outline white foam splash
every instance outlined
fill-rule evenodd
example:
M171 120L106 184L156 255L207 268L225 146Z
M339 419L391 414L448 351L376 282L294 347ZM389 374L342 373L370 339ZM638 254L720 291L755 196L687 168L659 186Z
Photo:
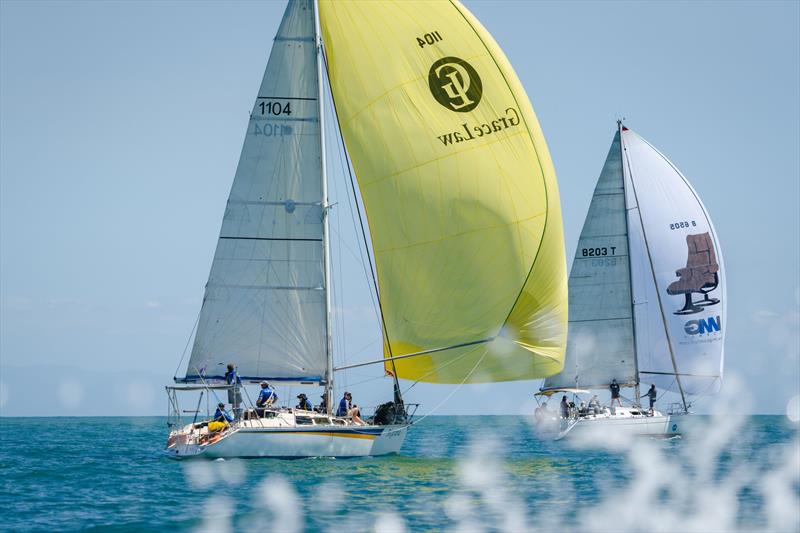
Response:
M83 386L75 380L64 380L58 386L57 391L57 395L61 405L68 409L73 410L79 407L82 403L84 392Z
M316 492L317 493L315 504L322 512L333 514L344 504L344 489L338 484L332 481L326 481L321 484Z
M800 442L796 428L792 440L761 449L746 446L752 427L745 417L718 412L709 417L684 420L684 438L675 443L652 439L615 438L613 433L601 431L579 444L588 454L599 448L620 458L624 476L615 468L606 475L593 473L597 499L588 504L577 497L583 493L576 478L561 475L541 476L539 489L550 496L539 498L535 506L527 505L507 470L515 463L507 463L500 445L487 435L476 435L467 456L456 464L453 481L443 501L418 500L420 506L440 505L443 512L440 530L461 533L491 531L543 531L566 530L590 533L610 531L698 532L715 531L800 531ZM403 533L412 529L402 515L381 506L370 512L340 514L347 496L344 488L333 482L325 482L316 490L313 502L304 502L284 476L271 475L258 486L255 505L259 512L248 519L248 527L257 529L256 524L291 533L303 531L306 513L325 513L334 522L329 531L373 531L377 533ZM208 489L242 467L237 460L219 464L189 462L185 470L191 486ZM213 511L205 513L201 530L230 530L230 513L220 509L218 498ZM716 404L721 409L734 404L747 407L740 385L731 379ZM244 473L232 475L230 483L243 483ZM753 505L758 505L761 515L753 517ZM753 462L750 452L758 454L758 460ZM743 494L747 494L748 503L742 503Z
M282 475L271 475L260 484L258 492L261 500L271 515L267 522L272 525L272 529L288 533L295 533L303 530L303 505L294 488Z
M203 508L202 521L195 531L201 533L227 533L233 531L232 522L234 505L232 500L225 496L215 496L208 497Z
M215 485L220 483L232 486L236 486L240 485L245 481L246 475L246 470L242 460L233 459L227 460L220 458L210 462L202 461L188 461L183 463L184 473L188 483L191 488L200 490L207 489Z
M788 401L786 409L786 415L789 420L796 423L800 420L800 395L795 395Z
M396 513L387 511L378 513L373 526L374 533L404 533L408 531L404 520Z
M9 398L9 391L8 387L4 381L0 381L0 409L6 406Z

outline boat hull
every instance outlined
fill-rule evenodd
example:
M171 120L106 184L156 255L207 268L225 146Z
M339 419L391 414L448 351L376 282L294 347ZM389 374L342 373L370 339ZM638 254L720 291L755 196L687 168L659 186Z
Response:
M681 434L679 424L673 420L671 415L657 413L653 416L624 416L592 417L580 418L560 432L556 439L582 440L588 442L601 438L606 435L623 438L640 436L659 437L669 437Z
M195 457L214 458L262 458L345 457L378 456L399 453L407 432L408 425L395 425L391 426L370 426L273 428L243 427L232 431L212 444L198 445L188 444L175 446L166 450L169 456L176 459Z

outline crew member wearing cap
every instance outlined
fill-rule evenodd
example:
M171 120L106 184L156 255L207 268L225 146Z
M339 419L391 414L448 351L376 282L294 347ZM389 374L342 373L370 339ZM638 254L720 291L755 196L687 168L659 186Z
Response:
M220 402L214 414L213 419L214 422L223 422L221 423L229 422L227 423L233 422L234 418L226 412L224 403Z
M295 409L301 410L312 411L313 409L312 403L309 401L304 393L302 393L297 396L298 400L299 398L299 402Z
M355 424L362 425L366 423L360 418L360 408L356 405L352 404L352 396L350 392L345 392L337 410L336 416L341 417L350 417Z
M256 406L260 408L264 408L268 407L274 403L278 398L278 397L274 390L272 389L267 381L262 381L260 385L261 386L261 390L258 397L256 402Z
M345 392L342 399L340 401L336 414L337 417L344 417L348 415L348 412L351 408L352 397L349 392Z

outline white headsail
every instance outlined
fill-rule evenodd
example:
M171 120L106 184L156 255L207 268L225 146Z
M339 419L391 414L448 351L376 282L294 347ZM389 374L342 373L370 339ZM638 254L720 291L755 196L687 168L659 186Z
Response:
M292 0L285 11L251 115L245 140L228 201L199 319L198 327L185 380L220 379L224 371L222 363L235 362L241 378L320 382L325 379L326 367L327 319L323 235L323 194L314 6L312 0Z
M717 392L722 380L726 295L723 261L716 234L707 212L699 197L686 179L670 161L651 145L632 131L622 128L622 139L626 179L630 183L629 200L631 226L636 228L638 236L631 241L632 256L639 259L633 263L634 295L637 304L636 327L640 379L674 391L682 390L686 394L707 394Z
M565 370L545 381L543 390L574 388L606 388L614 378L622 385L636 385L642 381L685 394L706 394L718 391L722 377L725 306L725 281L721 254L714 229L702 202L683 175L659 151L622 125L614 138L594 194L579 241L569 280L569 332Z

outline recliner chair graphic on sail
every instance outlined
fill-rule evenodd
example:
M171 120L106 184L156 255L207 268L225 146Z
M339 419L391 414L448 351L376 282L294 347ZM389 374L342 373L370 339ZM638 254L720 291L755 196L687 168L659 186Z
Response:
M688 254L686 267L677 270L676 274L680 279L670 284L667 289L667 293L671 295L685 294L685 306L674 313L679 315L696 313L701 311L704 306L719 304L719 298L709 298L708 294L719 286L718 264L711 235L707 232L701 234L687 235ZM692 298L693 293L703 294L703 300L695 302Z

